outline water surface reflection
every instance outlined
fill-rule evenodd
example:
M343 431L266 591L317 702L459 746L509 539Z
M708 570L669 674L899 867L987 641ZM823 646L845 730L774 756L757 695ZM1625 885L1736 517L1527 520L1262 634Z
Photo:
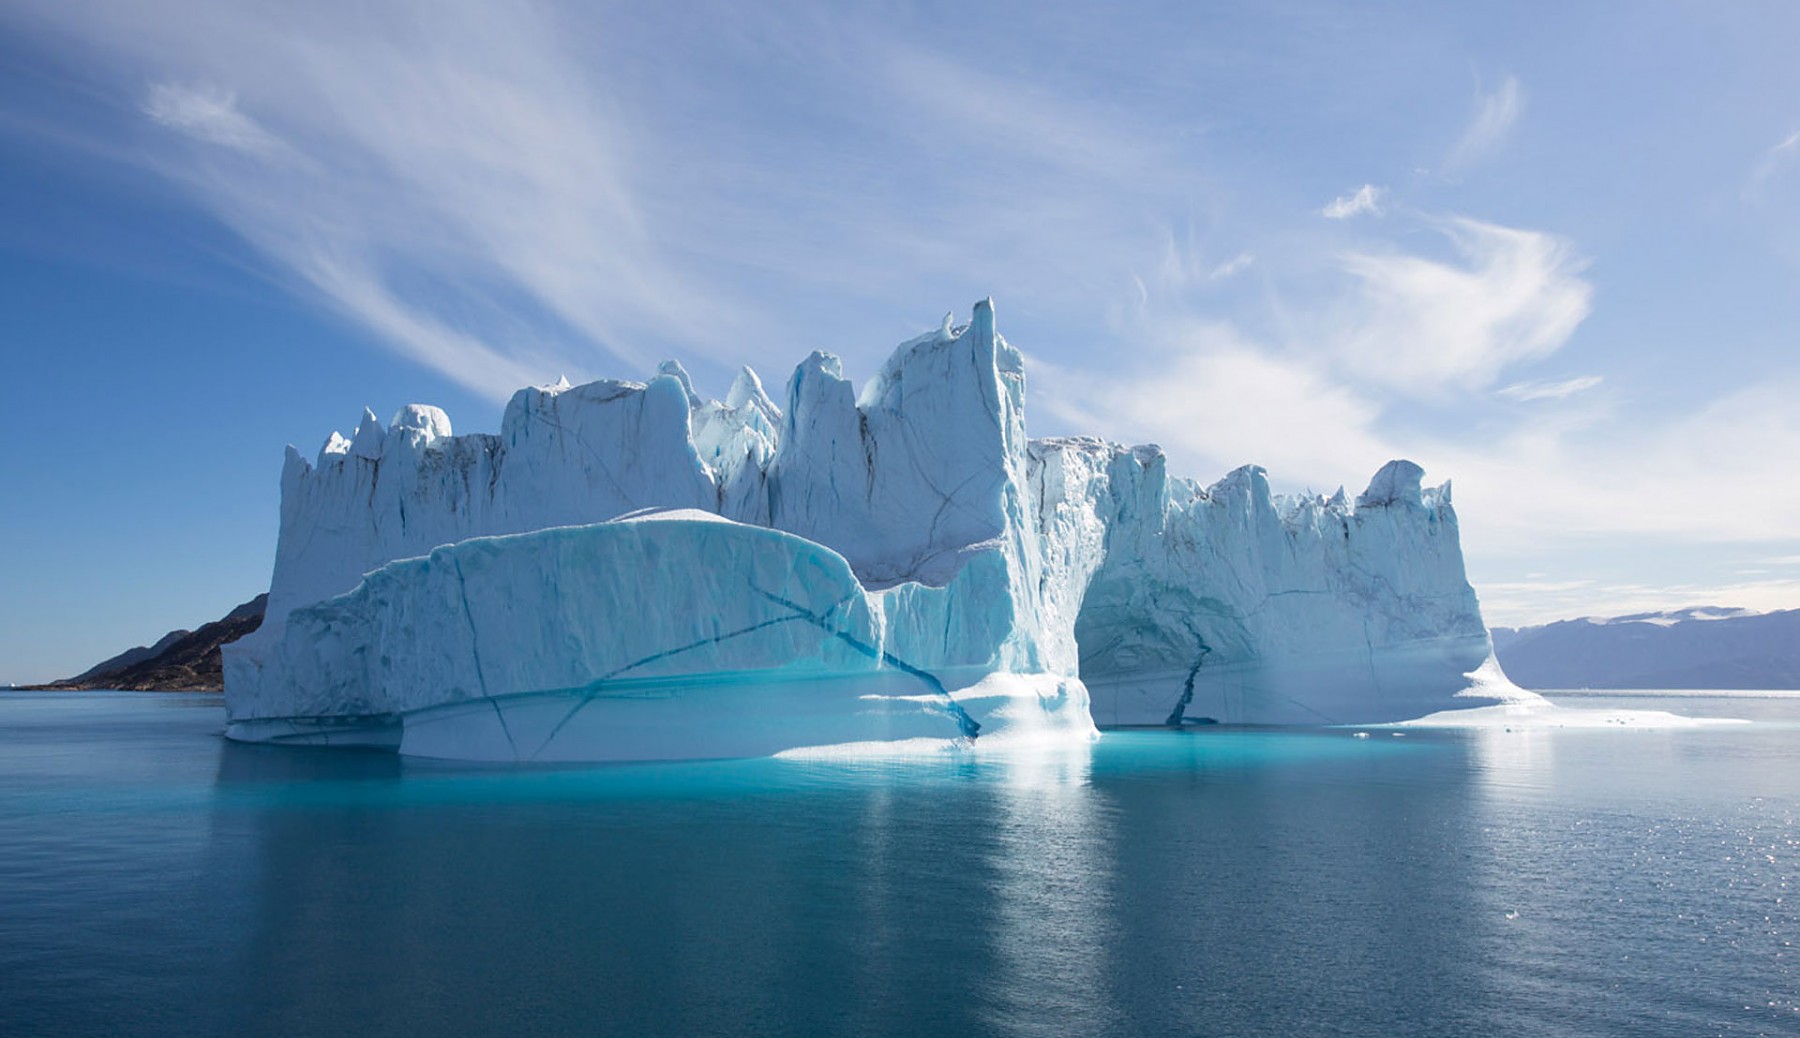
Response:
M1604 1034L1783 1033L1800 1020L1793 950L1800 777L1793 722L1701 731L1374 732L1213 730L1120 732L1064 754L847 762L747 761L584 768L463 767L374 754L227 745L217 738L217 709L114 697L0 702L0 1033L331 1034L350 1032L660 1034Z

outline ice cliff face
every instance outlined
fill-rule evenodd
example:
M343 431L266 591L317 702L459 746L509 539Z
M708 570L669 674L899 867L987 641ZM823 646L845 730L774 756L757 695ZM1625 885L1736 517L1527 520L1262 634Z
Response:
M1085 439L1027 440L1022 357L995 331L992 302L982 301L969 321L904 343L858 395L833 356L814 352L795 369L779 405L746 368L723 401L703 401L673 361L647 383L613 381L520 390L507 406L499 435L454 436L441 410L410 405L385 428L369 413L349 440L334 433L311 464L290 448L283 474L281 532L264 628L226 651L227 705L235 738L392 744L409 753L484 759L595 759L764 753L823 744L927 738L991 742L1089 737L1100 724L1374 722L1441 710L1490 653L1475 598L1464 576L1448 487L1423 491L1417 465L1390 462L1357 500L1274 497L1260 469L1242 468L1209 488L1167 476L1161 451Z

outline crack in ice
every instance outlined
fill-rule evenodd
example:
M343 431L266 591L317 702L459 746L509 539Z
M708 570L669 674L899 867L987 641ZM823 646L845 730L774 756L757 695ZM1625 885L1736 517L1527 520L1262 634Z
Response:
M752 589L768 600L794 611L796 618L804 619L831 634L866 656L920 680L944 699L944 709L955 721L964 736L974 740L981 726L958 704L939 678L877 647L863 642L829 624L818 614L794 602L752 584ZM834 604L832 611L839 607Z

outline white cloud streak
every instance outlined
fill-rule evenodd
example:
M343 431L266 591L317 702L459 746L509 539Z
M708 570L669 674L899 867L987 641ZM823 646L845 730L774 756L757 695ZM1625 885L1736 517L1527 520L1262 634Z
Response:
M1446 158L1444 164L1447 171L1459 172L1492 156L1504 142L1521 115L1524 103L1523 90L1517 78L1509 75L1491 92L1478 94L1475 113L1462 135Z
M1560 400L1599 386L1603 381L1603 376L1589 375L1551 382L1529 381L1512 383L1495 391L1497 396L1520 402L1527 402L1547 400Z
M1365 213L1381 215L1380 200L1383 190L1373 185L1365 184L1352 194L1335 198L1320 211L1320 215L1328 219L1343 220Z
M258 250L276 273L408 356L496 400L561 372L589 376L650 367L656 347L712 352L740 325L729 294L669 262L696 224L660 225L643 204L644 134L609 103L606 91L554 12L531 4L396 6L355 11L198 1L175 8L114 4L47 7L39 14L150 79L137 101L146 119L166 136L148 138L145 160Z
M156 123L204 142L255 155L268 155L281 149L279 142L258 124L237 109L235 93L209 84L185 85L170 83L152 84L144 100L143 111Z
M1396 453L1373 429L1381 407L1354 389L1334 382L1326 371L1304 357L1285 356L1247 339L1228 324L1180 317L1145 321L1136 328L1131 354L1140 360L1140 367L1105 378L1032 359L1035 401L1077 428L1106 429L1108 436L1131 442L1154 442L1166 448L1175 460L1172 471L1207 479L1244 464L1262 464L1290 483L1307 482L1328 488L1344 480L1366 479Z
M1800 131L1794 131L1768 149L1752 170L1742 193L1744 200L1753 202L1758 200L1765 185L1794 163L1796 157L1800 155Z
M1455 217L1436 221L1435 227L1451 242L1461 262L1449 262L1393 251L1353 253L1344 258L1344 268L1357 282L1357 293L1336 323L1348 329L1333 346L1341 366L1352 378L1415 396L1431 396L1451 389L1474 390L1488 385L1503 368L1550 354L1561 348L1590 311L1592 286L1579 276L1587 264L1576 256L1567 242L1548 234Z
M1254 256L1248 252L1240 252L1231 259L1219 264L1211 269L1208 274L1208 280L1215 281L1221 281L1231 278L1249 268L1254 262Z

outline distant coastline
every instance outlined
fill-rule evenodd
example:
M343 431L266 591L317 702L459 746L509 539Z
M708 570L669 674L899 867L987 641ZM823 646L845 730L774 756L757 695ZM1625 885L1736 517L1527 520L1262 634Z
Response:
M177 629L149 646L139 646L104 661L74 677L44 684L5 686L15 691L77 691L100 690L196 692L223 691L221 646L255 631L262 623L268 595L262 594L234 608L225 616L191 631Z
M1738 689L1783 690L1800 689L1800 609L1760 613L1738 609L1700 607L1671 612L1647 613L1608 618L1583 618L1524 628L1490 627L1496 656L1510 679L1530 689Z

